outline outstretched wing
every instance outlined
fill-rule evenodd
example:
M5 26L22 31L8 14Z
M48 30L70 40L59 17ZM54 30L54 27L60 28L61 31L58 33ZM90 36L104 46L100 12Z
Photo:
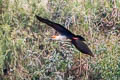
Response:
M36 17L39 21L44 23L48 25L53 28L62 35L64 35L69 38L71 39L73 36L76 36L67 29L61 25L53 22L47 19L42 18L36 15Z
M87 54L93 57L95 56L93 54L87 45L82 41L78 40L72 40L72 42L76 48L80 51L85 54Z

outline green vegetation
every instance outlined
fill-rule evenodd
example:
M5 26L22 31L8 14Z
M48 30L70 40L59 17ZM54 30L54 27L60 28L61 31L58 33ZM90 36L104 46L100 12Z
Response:
M0 80L74 80L119 80L120 78L120 21L120 1L118 0L62 0L0 0ZM65 43L57 41L51 41L50 36L54 34L55 31L51 28L44 24L39 22L35 17L36 14L42 17L47 18L55 22L59 23L63 25L76 34L79 34L85 37L87 43L95 55L95 58L91 58L91 57L80 53L74 46L69 43L65 42ZM80 59L78 58L80 54Z

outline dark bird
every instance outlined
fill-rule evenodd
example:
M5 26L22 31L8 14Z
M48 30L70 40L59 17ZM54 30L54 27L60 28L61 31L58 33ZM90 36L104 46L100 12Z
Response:
M71 32L63 26L59 24L53 22L47 19L42 18L36 15L36 17L39 21L44 23L55 29L55 30L61 34L61 35L56 36L56 35L51 37L54 38L52 39L59 40L70 39L72 44L74 44L76 48L80 51L85 54L87 54L93 57L94 57L94 56L90 49L89 48L83 41L85 41L85 40L82 36L78 35L76 35Z

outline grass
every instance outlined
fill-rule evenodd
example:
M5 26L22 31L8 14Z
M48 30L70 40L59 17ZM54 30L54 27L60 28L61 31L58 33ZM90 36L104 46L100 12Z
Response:
M3 0L5 1L0 1L0 5L2 2L2 6L0 6L0 14L1 18L0 25L0 79L5 80L25 80L23 79L30 80L57 80L55 79L62 80L60 79L67 80L102 80L100 79L106 80L110 79L111 80L118 80L120 77L120 45L119 47L120 42L119 39L120 35L119 33L120 29L119 28L120 22L119 0L117 0L114 2L107 0L102 1L100 0L83 0L85 1L79 0L72 1L68 0L43 0L39 1L39 0L34 1L34 0L29 1L19 0ZM76 34L79 34L85 37L87 43L93 52L96 58L92 58L86 55L82 54L72 45L70 43L53 41L50 40L50 36L56 32L51 28L44 24L39 22L35 17L36 14L42 17L47 18L53 21L61 24ZM79 61L79 54L81 55L81 59Z

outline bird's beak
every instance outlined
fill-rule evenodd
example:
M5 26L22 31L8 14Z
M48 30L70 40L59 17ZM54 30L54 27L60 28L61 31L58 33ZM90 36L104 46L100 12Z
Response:
M58 36L55 35L51 36L51 38L56 39L56 37Z

